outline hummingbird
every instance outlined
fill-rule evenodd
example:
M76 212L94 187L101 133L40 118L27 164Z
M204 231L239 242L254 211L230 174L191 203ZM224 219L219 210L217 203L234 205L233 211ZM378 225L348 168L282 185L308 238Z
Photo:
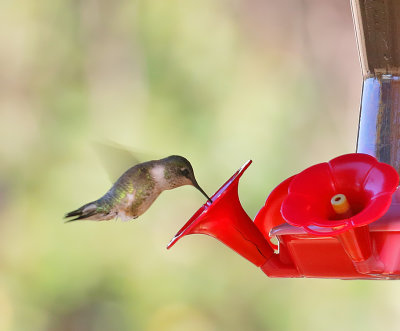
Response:
M120 176L110 189L99 199L88 203L77 209L66 214L64 218L71 218L67 222L79 220L90 220L101 221L119 218L124 221L134 219L143 214L163 191L173 189L185 185L191 185L198 189L212 204L212 201L199 185L196 180L193 169L190 163L186 158L177 155L173 155L162 159L150 161L138 164L130 168Z

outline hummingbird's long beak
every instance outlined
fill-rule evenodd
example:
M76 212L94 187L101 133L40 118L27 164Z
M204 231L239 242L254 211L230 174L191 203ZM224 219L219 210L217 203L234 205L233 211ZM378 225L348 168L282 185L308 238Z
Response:
M193 186L197 188L207 199L211 204L213 201L211 199L199 185L197 182L198 181L193 181Z

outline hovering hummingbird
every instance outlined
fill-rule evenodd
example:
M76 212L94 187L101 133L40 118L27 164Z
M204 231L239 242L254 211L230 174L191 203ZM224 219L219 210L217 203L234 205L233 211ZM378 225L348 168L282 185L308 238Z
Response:
M212 201L199 185L195 178L193 169L189 161L185 157L174 155L158 160L154 160L138 164L127 170L114 184L106 194L97 200L86 204L78 209L66 214L65 218L76 217L67 221L68 222L83 219L101 221L116 218L123 220L135 219L146 211L160 194L161 192L185 185L191 185L195 187L211 202Z

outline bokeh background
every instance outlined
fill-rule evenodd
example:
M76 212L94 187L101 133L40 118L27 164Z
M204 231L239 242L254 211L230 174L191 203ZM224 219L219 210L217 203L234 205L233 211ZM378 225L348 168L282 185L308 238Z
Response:
M102 195L112 184L104 159L117 166L125 166L116 154L99 152L94 146L98 143L121 145L151 159L174 154L184 155L192 161L199 182L210 195L248 159L255 161L240 181L240 196L245 210L254 218L271 190L284 179L311 165L355 150L361 83L361 75L348 0L173 0L169 1L107 0L56 0L0 1L0 239L0 330L202 330L397 330L400 323L400 283L395 281L357 281L292 279L269 279L257 268L215 240L205 236L191 236L182 240L169 251L164 248L176 232L205 200L192 186L163 193L147 213L134 222L80 222L64 224L62 218L65 213Z

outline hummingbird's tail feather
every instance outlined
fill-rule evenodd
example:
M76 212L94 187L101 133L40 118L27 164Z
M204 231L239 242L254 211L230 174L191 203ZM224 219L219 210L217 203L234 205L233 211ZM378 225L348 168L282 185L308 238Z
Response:
M99 217L96 217L97 214L99 214L97 201L95 201L87 204L77 209L66 214L64 218L76 217L75 218L67 220L66 222L68 222L85 219L101 219L100 214Z

